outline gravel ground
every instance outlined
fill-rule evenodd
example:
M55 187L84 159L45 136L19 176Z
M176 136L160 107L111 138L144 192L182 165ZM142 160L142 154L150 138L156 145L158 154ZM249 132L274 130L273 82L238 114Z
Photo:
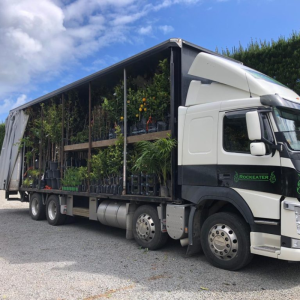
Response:
M214 268L206 262L204 255L200 254L189 258L185 257L185 248L181 247L178 241L170 241L166 247L160 251L150 252L140 249L134 241L125 239L125 231L104 226L97 222L80 219L75 223L56 227L48 225L47 221L34 221L29 217L28 204L22 203L8 202L4 201L4 194L0 191L0 299L83 299L88 300L107 299L258 299L300 299L300 271L299 264L290 264L286 262L257 256L248 267L238 272L230 272Z

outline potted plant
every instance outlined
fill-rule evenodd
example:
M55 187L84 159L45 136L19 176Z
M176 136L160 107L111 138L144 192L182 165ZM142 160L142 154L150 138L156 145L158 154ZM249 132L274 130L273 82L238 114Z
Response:
M62 190L69 191L79 191L79 188L77 188L81 185L82 181L82 176L80 170L79 172L79 168L75 168L71 167L72 168L68 168L65 172L65 174L63 179L61 179L62 185L63 185Z
M143 172L149 174L154 173L156 174L160 184L160 196L165 197L169 195L168 191L167 182L171 169L171 154L172 150L176 145L176 140L170 138L170 134L167 138L158 139L154 142L146 141L137 142L136 147L140 157L136 160L134 168L136 171Z

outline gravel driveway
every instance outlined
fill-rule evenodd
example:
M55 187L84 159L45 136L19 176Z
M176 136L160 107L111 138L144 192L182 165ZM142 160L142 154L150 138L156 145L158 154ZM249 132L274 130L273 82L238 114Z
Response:
M204 255L199 255L189 258L185 257L185 248L181 247L178 241L170 241L166 247L160 251L150 252L140 249L134 241L125 239L125 231L104 226L97 222L80 219L75 223L56 227L48 225L47 221L34 221L30 219L28 211L28 204L4 201L4 194L0 191L0 299L83 299L87 300L106 299L256 299L300 299L300 265L262 257L256 256L250 266L238 272L230 272L214 268L206 262Z

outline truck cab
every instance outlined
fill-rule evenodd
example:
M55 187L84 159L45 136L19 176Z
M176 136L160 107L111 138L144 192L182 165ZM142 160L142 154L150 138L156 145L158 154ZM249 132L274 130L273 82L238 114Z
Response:
M182 198L191 202L201 208L203 222L200 220L202 246L205 253L216 266L231 269L239 247L245 247L243 237L249 235L246 231L250 230L249 258L251 253L287 260L300 261L300 225L299 221L300 169L300 137L299 133L300 119L300 97L282 84L267 76L240 64L200 52L189 69L189 74L200 78L191 81L185 106L179 107L178 156L179 181L182 186ZM202 84L201 77L212 81L208 84ZM235 232L234 228L245 232ZM241 219L246 223L241 225Z

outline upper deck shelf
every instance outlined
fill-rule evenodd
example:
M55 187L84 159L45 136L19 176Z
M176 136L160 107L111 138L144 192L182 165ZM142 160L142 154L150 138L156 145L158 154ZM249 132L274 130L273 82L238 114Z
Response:
M157 132L139 135L133 136L129 136L127 139L127 143L130 144L140 141L146 141L158 139L162 138L166 138L170 133L171 135L171 130L167 130L165 131ZM80 143L82 144L78 144L68 145L64 146L64 151L75 151L88 150L89 148L89 143ZM115 144L116 140L117 139L108 139L110 140L105 140L92 142L91 148L98 148L107 147Z

